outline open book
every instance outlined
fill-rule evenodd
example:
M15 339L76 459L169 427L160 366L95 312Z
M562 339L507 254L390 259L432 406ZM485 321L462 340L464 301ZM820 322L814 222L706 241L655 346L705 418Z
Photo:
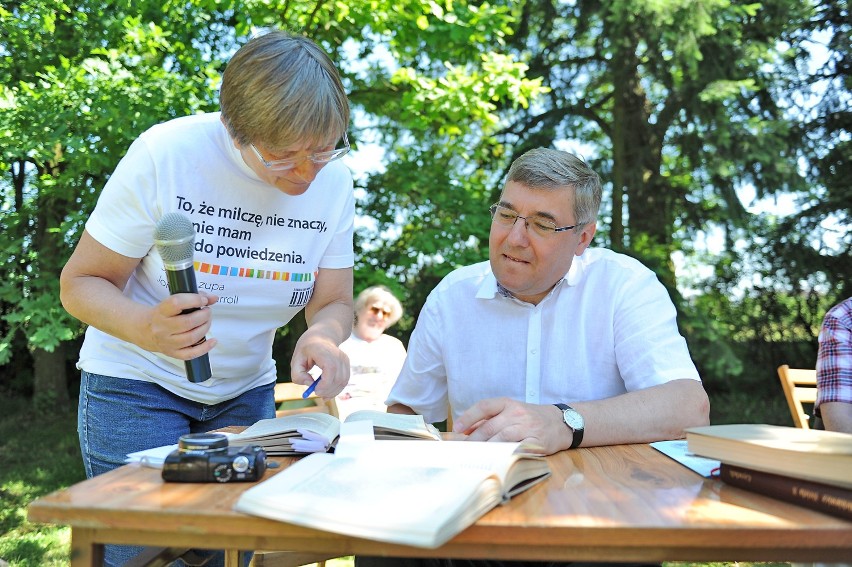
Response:
M340 434L341 422L338 418L324 413L304 413L257 421L242 432L229 437L229 445L234 446L254 445L263 447L269 456L291 456L328 451ZM346 418L345 422L369 421L373 423L373 432L376 439L416 439L441 440L440 432L432 425L425 422L421 415L404 415L371 410L362 410L353 413Z
M852 434L763 424L725 424L690 428L685 431L689 451L697 455L717 460L722 463L775 474L848 488L852 488Z
M398 441L376 441L339 445L336 454L312 454L244 492L235 505L236 511L326 531L381 541L430 548L438 548L494 507L551 475L547 462L543 457L527 452L524 445L517 443L454 441L445 440L441 443L413 443Z

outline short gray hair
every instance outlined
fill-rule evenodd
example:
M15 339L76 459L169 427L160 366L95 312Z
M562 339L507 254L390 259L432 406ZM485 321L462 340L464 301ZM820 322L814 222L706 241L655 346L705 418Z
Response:
M596 221L602 198L602 189L599 175L590 168L584 160L573 154L558 150L546 148L536 148L524 153L513 162L508 172L506 182L515 182L533 189L560 189L570 187L574 187L574 208L575 222L579 227Z
M260 142L269 151L285 150L297 144L311 144L318 147L332 144L342 137L348 126L350 115L349 103L338 72L330 58L316 43L305 37L294 35L278 30L273 30L253 37L234 54L225 70L220 91L220 104L224 121L233 139L242 146Z

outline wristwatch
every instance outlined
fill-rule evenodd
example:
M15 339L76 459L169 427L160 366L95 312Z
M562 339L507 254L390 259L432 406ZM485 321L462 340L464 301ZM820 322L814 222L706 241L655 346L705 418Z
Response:
M584 433L584 420L581 414L566 404L560 403L553 404L562 411L564 424L573 432L573 439L570 448L576 448L581 444Z

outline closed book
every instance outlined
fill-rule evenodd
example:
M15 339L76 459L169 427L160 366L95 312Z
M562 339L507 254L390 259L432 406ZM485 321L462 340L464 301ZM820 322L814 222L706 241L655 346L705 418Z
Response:
M758 493L850 520L852 520L852 490L830 485L745 468L723 462L720 464L719 477L725 483Z
M764 424L723 424L690 428L686 432L688 450L693 454L746 468L845 488L852 490L852 434L829 431L811 430Z

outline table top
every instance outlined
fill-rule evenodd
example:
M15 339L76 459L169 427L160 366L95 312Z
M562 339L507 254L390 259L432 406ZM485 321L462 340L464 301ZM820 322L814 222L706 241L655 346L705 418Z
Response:
M578 561L848 561L852 556L852 522L723 484L719 479L706 479L647 445L637 444L564 451L548 457L553 476L493 510L441 548L433 550L369 541L245 515L231 510L236 500L253 483L205 484L163 483L159 470L131 464L33 501L29 508L30 521L72 525L72 529L86 530L98 543L129 543L165 546L214 546L225 549L276 549L349 555L358 554ZM282 468L268 470L265 476L274 475L293 460L281 457Z

